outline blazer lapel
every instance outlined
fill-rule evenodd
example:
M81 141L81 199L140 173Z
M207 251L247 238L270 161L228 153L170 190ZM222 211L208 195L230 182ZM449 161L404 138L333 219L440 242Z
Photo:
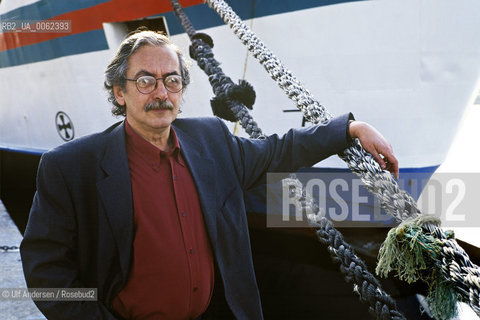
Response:
M125 143L125 139L124 122L112 130L108 139L101 165L106 175L104 179L97 182L97 189L100 195L110 227L117 245L118 253L120 261L122 273L125 280L127 277L131 259L133 240L133 208L130 176Z
M186 161L195 183L199 197L204 217L204 219L210 239L212 243L212 248L215 248L217 238L216 221L216 214L217 210L216 201L216 194L214 174L214 160L204 154L202 146L196 142L196 140L180 129L174 126L180 145L182 154Z

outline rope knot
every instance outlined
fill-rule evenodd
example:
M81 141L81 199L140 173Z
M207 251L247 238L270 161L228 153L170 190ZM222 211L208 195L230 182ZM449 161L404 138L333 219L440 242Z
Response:
M440 220L436 217L432 215L421 215L417 217L408 219L403 222L397 227L390 230L385 241L380 248L379 259L376 270L377 274L386 277L390 271L396 272L399 278L410 283L420 280L426 282L429 286L427 301L429 304L429 311L432 312L436 319L449 319L453 317L457 314L457 306L458 296L454 289L453 283L444 277L439 260L447 240L452 239L453 232L444 232L439 228Z
M211 106L214 114L217 116L226 120L234 122L238 120L234 114L229 107L229 101L235 101L239 102L244 105L251 110L255 101L256 94L252 86L248 82L244 80L240 80L238 85L230 82L219 84L220 88L217 93L215 97L211 99Z
M204 33L196 33L192 36L191 37L191 42L194 43L194 40L199 40L204 43L203 44L208 46L211 48L215 47L214 46L214 44L213 40L208 34ZM190 57L193 59L196 59L197 53L196 55L196 50L193 45L190 45L189 50Z

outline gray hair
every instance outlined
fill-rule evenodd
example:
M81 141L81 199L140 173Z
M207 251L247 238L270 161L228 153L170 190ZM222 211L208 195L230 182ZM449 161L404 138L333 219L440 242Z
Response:
M147 45L154 46L166 46L175 51L178 57L180 66L183 85L183 91L190 82L190 75L187 61L177 46L171 42L167 36L159 32L144 30L137 30L127 35L127 36L122 42L118 50L105 71L105 77L104 86L108 93L109 94L108 101L113 104L112 110L112 114L116 116L126 116L126 106L123 106L118 103L115 97L113 89L114 85L120 86L124 91L126 84L126 74L128 67L128 63L129 57L142 47Z

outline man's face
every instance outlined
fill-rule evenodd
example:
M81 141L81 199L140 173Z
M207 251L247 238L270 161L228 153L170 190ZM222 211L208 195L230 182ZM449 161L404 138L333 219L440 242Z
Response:
M125 89L114 85L114 92L118 103L122 105L126 105L126 118L131 127L141 135L145 137L152 134L157 134L169 129L171 124L177 117L182 97L182 91L175 93L167 91L162 80L158 80L156 89L152 92L148 94L144 94L138 91L134 81L127 81ZM133 54L129 59L128 68L125 78L134 79L147 75L157 78L162 78L174 74L181 75L181 72L177 54L171 49L167 47L153 46L146 45ZM147 108L161 102L165 102L171 106L171 108Z

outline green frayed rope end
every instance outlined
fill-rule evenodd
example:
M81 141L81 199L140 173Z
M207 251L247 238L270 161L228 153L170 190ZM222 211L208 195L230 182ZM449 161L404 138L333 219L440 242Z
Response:
M426 270L428 265L431 265L441 249L441 243L432 236L423 232L422 227L423 223L438 223L438 219L423 215L414 219L409 219L405 221L397 227L390 230L385 241L380 248L379 259L376 270L377 274L386 277L390 271L396 271L400 279L411 283L423 278L425 273L421 271Z
M399 278L410 283L420 280L426 282L429 286L429 291L427 299L429 306L429 312L437 319L446 320L457 316L457 309L458 295L450 284L442 277L441 273L437 268L438 265L437 258L442 248L442 240L435 238L431 233L426 233L422 227L426 224L432 224L439 225L439 219L430 215L422 215L415 218L406 220L397 227L390 230L385 241L380 248L379 259L376 269L376 274L385 277L392 271L396 273Z
M431 284L429 286L429 290L427 300L429 311L435 319L443 320L447 320L458 317L458 313L457 304L459 300L459 297L457 293L451 285L445 281L438 271L434 271L435 275L433 275Z

